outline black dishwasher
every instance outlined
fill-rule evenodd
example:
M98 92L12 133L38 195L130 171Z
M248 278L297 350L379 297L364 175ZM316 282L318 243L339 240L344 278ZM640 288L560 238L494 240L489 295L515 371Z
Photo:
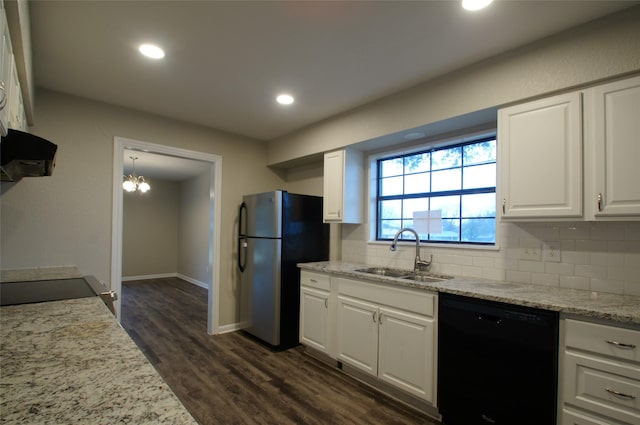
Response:
M550 311L441 293L439 297L438 376L438 405L445 425L552 425L556 423L558 326L558 313Z

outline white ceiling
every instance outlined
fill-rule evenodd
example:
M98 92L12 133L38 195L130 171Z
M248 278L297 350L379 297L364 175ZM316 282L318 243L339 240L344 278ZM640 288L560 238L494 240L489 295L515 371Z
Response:
M195 123L263 140L269 140L432 78L638 3L629 1L495 1L488 9L473 13L463 11L458 0L440 1L54 1L30 1L34 72L37 86ZM136 47L143 42L159 43L166 51L165 59L155 62L140 56ZM274 96L281 91L288 91L298 99L294 105L283 107L275 104Z
M520 1L496 0L488 9L473 13L463 11L458 0L430 1L173 1L166 0L82 1L40 0L30 2L34 74L36 86L186 121L266 141L374 100L563 30L640 3L636 1ZM144 152L135 152L137 172L145 177L181 180L200 174L208 164ZM157 43L166 50L166 59L154 62L139 55L136 47L143 42ZM274 102L275 95L283 91L293 94L297 99L294 105L283 107ZM131 173L131 152L124 152L125 173Z

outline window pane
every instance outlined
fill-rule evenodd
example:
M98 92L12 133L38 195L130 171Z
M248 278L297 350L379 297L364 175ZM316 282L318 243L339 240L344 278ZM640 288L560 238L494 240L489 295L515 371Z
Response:
M442 171L432 172L432 192L446 191L451 190L457 190L461 189L461 168L446 170Z
M495 193L489 193L486 194L462 195L462 217L495 217L496 209L496 197Z
M460 218L460 196L456 195L457 196L451 196L435 197L431 198L431 211L437 210L441 210L441 218Z
M403 158L392 158L394 159L383 160L379 163L381 164L380 171L380 177L385 177L401 175L403 174Z
M413 213L416 211L428 211L429 207L429 202L428 198L419 198L415 199L408 199L404 200L403 205L403 213L402 217L405 219L413 219Z
M466 219L462 220L462 242L468 242L495 243L495 219L490 219L487 218L483 219Z
M399 176L395 177L384 178L380 180L381 184L381 195L386 196L399 195L403 193L403 176Z
M467 167L464 168L463 189L494 187L496 186L496 164L494 163L489 164Z
M402 200L387 200L380 203L380 208L379 215L380 213L380 218L385 219L401 219L401 214Z
M414 228L413 214L419 211L438 212L442 218L442 231L437 234L420 234L420 239L440 242L495 243L496 215L496 148L497 142L495 138L485 141L455 145L428 151L399 156L392 158L378 160L378 209L377 226L379 239L392 239L398 230L405 227ZM400 237L404 240L413 240L412 234L407 232Z
M393 239L396 233L401 227L401 220L381 220L380 222L379 233L378 237L384 239Z
M443 149L432 152L432 169L436 170L457 167L461 166L461 161L462 151L461 147L453 147L455 148Z
M405 174L430 171L430 153L420 153L422 154L412 155L404 158L405 170Z
M404 193L407 194L423 193L430 192L430 173L420 173L418 174L413 174L405 176L405 188Z
M438 234L430 234L430 240L437 241L459 241L459 237L460 219L443 219L442 226L442 232Z
M482 142L464 146L464 166L493 162L496 162L496 143L495 139L490 141Z

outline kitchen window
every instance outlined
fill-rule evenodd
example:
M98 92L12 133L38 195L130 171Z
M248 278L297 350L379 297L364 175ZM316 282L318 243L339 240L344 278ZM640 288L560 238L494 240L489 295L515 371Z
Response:
M496 138L494 137L377 159L376 186L377 191L376 202L377 215L376 226L376 240L392 240L397 231L405 227L414 228L418 233L421 241L454 244L494 245L496 238ZM400 240L415 240L410 233L404 231Z

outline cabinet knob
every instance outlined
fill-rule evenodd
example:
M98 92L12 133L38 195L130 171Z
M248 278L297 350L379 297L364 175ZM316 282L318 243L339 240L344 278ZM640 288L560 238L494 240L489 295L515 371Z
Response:
M602 195L603 194L599 193L597 195L597 205L598 211L602 211Z

